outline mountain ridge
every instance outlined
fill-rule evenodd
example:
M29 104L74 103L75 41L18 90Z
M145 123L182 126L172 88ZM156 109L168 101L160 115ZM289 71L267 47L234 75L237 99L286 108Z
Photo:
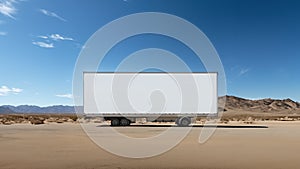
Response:
M21 105L17 106L7 105L4 105L0 106L0 113L5 113L1 111L1 109L5 110L9 110L8 109L13 113L38 113L36 114L45 113L75 113L75 109L76 109L80 112L82 112L82 106L71 106L61 105L57 105L42 107L34 105Z
M226 96L219 97L219 105L223 105L226 98L226 102L225 106L224 111L237 111L258 112L290 112L294 111L300 113L300 103L292 100L288 98L286 99L273 99L269 98L253 100L235 96L228 95ZM82 114L83 111L83 106L78 106L56 105L43 107L32 105L22 105L16 106L6 105L2 105L0 108L0 114L19 113L38 113L36 114L45 113L75 113L75 109Z
M238 110L258 112L275 112L294 111L300 111L300 103L292 100L290 98L284 99L275 99L269 98L253 100L234 96L226 96L226 102L225 109L228 110Z

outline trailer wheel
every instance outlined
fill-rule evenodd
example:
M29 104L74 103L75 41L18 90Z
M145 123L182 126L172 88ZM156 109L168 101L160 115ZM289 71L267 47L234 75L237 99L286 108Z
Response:
M114 118L112 119L111 120L111 126L119 126L120 124L120 120L118 118Z
M179 121L178 125L179 123L179 126L186 127L187 126L191 123L191 119L187 117L183 117L179 119L178 123Z
M178 125L179 125L179 122L180 118L178 118L175 120L175 124Z
M130 120L126 119L127 118L122 118L120 121L120 125L123 126L129 126L130 124Z

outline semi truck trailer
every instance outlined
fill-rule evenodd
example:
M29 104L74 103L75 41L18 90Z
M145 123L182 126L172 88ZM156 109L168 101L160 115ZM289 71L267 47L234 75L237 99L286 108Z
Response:
M83 96L84 114L88 116L97 116L101 117L105 120L110 121L111 126L127 126L141 119L146 121L174 122L180 126L189 126L197 117L218 116L217 100L218 96L217 89L217 73L213 72L207 73L198 72L188 73L150 72L83 72Z

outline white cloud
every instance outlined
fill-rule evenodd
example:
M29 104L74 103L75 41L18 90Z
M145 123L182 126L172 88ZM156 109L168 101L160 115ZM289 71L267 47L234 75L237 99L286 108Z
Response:
M0 30L0 36L4 36L7 35L7 32L1 32Z
M36 45L43 48L54 48L54 47L53 43L37 42L33 42L32 44Z
M40 38L44 39L48 39L48 37L46 36L37 36Z
M68 37L64 37L58 34L53 34L48 37L52 39L53 40L57 40L55 41L60 40L67 40L72 41L75 39Z
M23 90L24 89L16 88L10 88L6 86L1 86L0 89L0 96L5 96L9 94L17 94L22 92Z
M59 34L52 34L50 35L45 36L43 35L38 36L38 38L47 39L53 40L56 41L62 40L63 41L74 41L74 39L69 37L65 37Z
M56 18L62 21L66 22L66 19L63 18L55 13L44 9L40 9L39 11L45 15Z
M4 1L0 1L0 13L4 15L13 19L15 19L14 15L16 14L17 10L14 5L17 1L15 0L2 0Z
M54 48L54 43L50 43L50 42L59 41L74 41L74 39L69 37L65 37L59 34L52 34L50 35L45 35L47 36L43 35L37 36L37 37L45 40L45 42L37 41L38 42L33 42L33 44L44 48Z
M55 95L55 96L59 97L72 99L73 97L73 95L71 94L59 94Z
M244 68L240 70L239 75L240 76L241 76L249 72L251 70L248 68Z

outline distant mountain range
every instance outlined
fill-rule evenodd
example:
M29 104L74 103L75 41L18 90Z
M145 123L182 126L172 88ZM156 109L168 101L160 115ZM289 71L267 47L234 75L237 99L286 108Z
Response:
M262 112L266 112L275 113L279 112L283 113L287 112L289 113L293 112L296 113L300 113L300 103L294 101L290 99L281 99L283 100L277 99L271 99L271 98L255 100L246 99L238 97L232 96L226 96L226 100L225 111L233 111L254 112L258 113ZM220 101L222 100L222 96L219 100Z
M226 96L225 111L237 111L258 112L256 113L263 112L291 112L300 113L300 103L294 101L290 99L285 99L281 100L277 99L273 99L267 98L269 99L252 100L241 98L233 96ZM0 107L0 114L21 113L57 113L55 114L62 113L75 113L75 107L78 112L83 112L83 107L81 106L76 107L72 106L54 105L55 106L42 107L30 105L10 106L12 105L4 105ZM218 102L222 103L225 97L220 97Z
M16 106L6 105L2 105L4 106L0 106L0 114L19 113L32 113L36 114L43 113L57 113L55 114L62 113L75 113L75 107L78 111L79 112L83 112L83 108L81 106L77 107L72 106L54 105L55 106L42 107L31 105L24 105Z
M1 106L0 109L0 114L5 114L14 113L14 111L13 111L9 108Z

